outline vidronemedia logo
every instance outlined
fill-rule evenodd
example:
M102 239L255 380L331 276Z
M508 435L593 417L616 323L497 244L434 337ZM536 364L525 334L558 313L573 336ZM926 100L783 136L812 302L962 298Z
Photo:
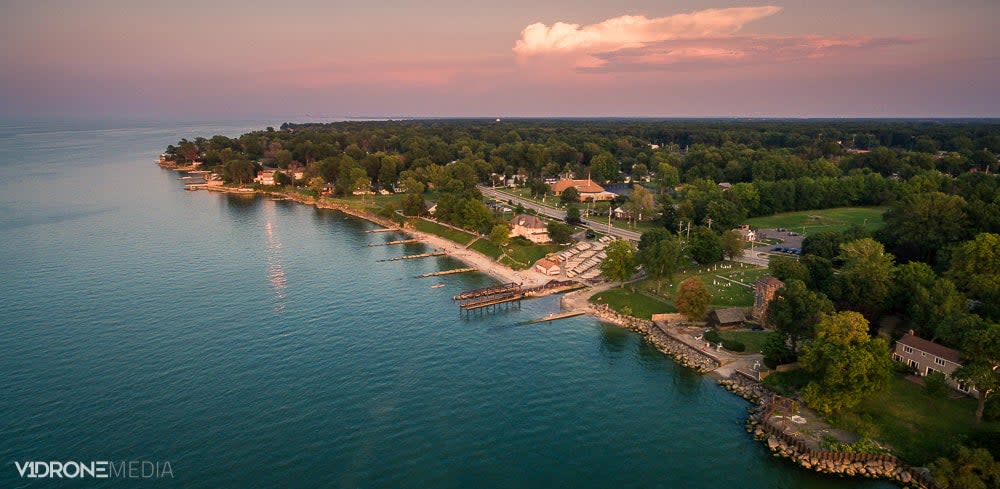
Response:
M27 461L23 462L13 462L21 478L66 478L70 479L95 478L147 479L174 478L170 462L136 461L92 461L88 462L76 461Z

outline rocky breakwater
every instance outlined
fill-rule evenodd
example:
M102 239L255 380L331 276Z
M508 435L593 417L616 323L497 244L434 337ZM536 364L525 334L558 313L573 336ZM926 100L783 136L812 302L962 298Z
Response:
M606 307L592 307L589 312L600 320L614 324L642 335L644 339L652 344L661 352L670 356L680 365L702 372L709 372L719 367L721 362L709 354L692 347L663 331L651 321L619 314Z
M737 371L732 377L720 379L717 383L727 390L752 403L759 407L763 404L766 399L771 395L772 391L755 380L748 378L741 372Z
M888 454L878 454L856 453L822 450L815 447L815 441L798 437L785 431L779 424L780 417L775 417L768 408L766 402L751 408L751 414L747 423L747 429L757 440L764 441L771 452L776 456L788 459L804 468L822 473L856 477L893 480L908 487L926 489L938 489L927 469L912 467L893 456Z

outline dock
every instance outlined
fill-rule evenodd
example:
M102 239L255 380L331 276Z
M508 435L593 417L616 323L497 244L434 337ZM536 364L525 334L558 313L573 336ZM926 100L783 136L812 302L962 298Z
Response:
M420 240L416 239L404 239L402 240L398 240L381 243L369 244L366 246L370 247L385 246L407 244L420 243Z
M525 296L525 291L519 283L507 283L494 286L470 290L459 294L452 298L459 303L460 310L464 313L496 311L500 306L509 307L513 304L520 308L520 302Z
M431 272L419 275L414 278L424 278L440 276L453 274L473 272L479 270L475 268L456 268L458 269L453 269L435 272Z
M367 230L366 233L375 233L392 232L399 231L399 229L393 228L381 228L379 229Z
M391 258L376 260L382 262L386 262L418 259L431 257L442 256L446 254L446 253L442 251L437 252L425 253L413 255L409 255Z
M563 312L557 313L552 313L540 318L534 319L528 323L531 324L547 322L584 315L586 311L567 311Z

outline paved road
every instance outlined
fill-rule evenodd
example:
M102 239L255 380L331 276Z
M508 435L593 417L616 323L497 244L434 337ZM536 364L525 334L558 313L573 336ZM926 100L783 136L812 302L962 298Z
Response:
M516 204L520 203L524 208L534 210L539 213L548 217L560 220L565 220L565 211L510 194L497 191L487 186L477 186L483 195L504 202L511 201ZM613 227L609 229L607 223L584 219L581 224L587 228L602 233L611 235L615 237L638 241L642 233Z

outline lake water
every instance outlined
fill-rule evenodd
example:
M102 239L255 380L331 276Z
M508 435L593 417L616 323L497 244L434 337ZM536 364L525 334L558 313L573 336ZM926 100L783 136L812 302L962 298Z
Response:
M448 257L381 264L378 259L426 250L422 245L366 247L395 238L391 233L365 234L374 225L342 214L285 202L183 190L177 175L152 164L158 152L181 137L233 135L281 121L188 124L152 123L7 122L0 125L0 456L0 487L51 487L55 481L20 479L13 462L31 460L170 461L172 480L86 480L60 484L78 487L343 487L388 488L471 487L886 488L888 484L818 476L776 459L742 429L748 403L667 358L632 334L583 316L540 326L521 323L557 309L556 297L525 302L521 308L470 320L462 319L450 297L459 290L492 283L478 273L419 280L414 275L459 265Z

